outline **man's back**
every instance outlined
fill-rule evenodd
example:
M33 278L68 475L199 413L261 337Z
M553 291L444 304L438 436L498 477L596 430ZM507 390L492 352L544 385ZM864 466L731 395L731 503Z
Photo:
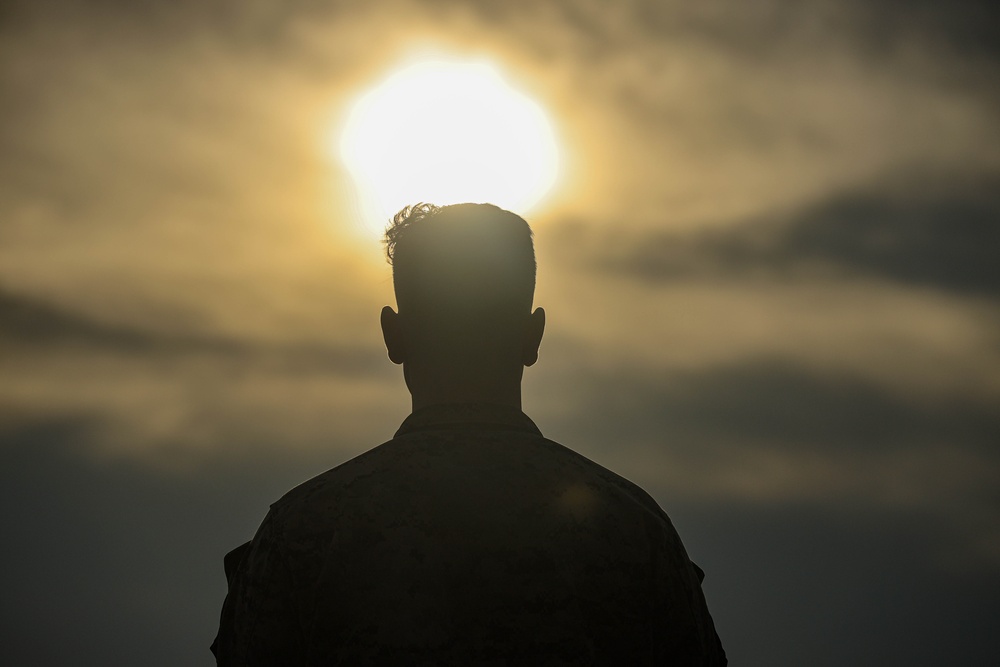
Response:
M226 559L231 591L225 603L216 651L220 665L438 664L647 664L714 665L726 663L700 588L700 571L690 562L667 516L643 490L570 450L542 437L533 423L516 408L482 404L430 406L413 412L392 440L298 487L274 504L253 541Z

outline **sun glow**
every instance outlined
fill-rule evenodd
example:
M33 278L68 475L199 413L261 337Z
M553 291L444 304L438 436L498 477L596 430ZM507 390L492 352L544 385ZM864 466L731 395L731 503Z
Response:
M389 217L405 205L420 202L443 204L466 202L489 202L523 214L541 201L555 183L558 170L558 148L552 126L540 105L508 84L494 68L487 64L435 60L417 63L402 69L360 98L351 111L340 138L340 155L356 184L367 225L380 233Z

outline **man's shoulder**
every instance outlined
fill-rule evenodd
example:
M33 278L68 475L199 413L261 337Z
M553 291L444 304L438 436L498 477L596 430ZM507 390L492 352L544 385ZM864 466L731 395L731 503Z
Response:
M566 461L574 461L579 468L603 482L607 489L626 497L635 502L638 506L662 519L669 521L668 517L656 501L642 487L604 466L592 460L580 453L564 445L546 438L545 442L555 449Z
M614 512L644 516L646 521L670 524L669 518L652 497L638 485L565 445L537 434L469 428L401 434L306 481L289 491L271 506L270 519L289 528L305 528L327 522L335 515L360 509L369 513L371 501L393 500L406 494L432 495L445 493L444 488L474 490L475 495L493 488L499 493L518 493L519 488L534 498L542 487L550 486L555 496L571 503L586 497L600 499L615 508Z
M392 447L393 440L389 440L349 459L299 484L288 491L271 505L269 514L273 517L297 513L304 507L318 503L337 495L354 479L365 474L366 469L385 465L386 456Z

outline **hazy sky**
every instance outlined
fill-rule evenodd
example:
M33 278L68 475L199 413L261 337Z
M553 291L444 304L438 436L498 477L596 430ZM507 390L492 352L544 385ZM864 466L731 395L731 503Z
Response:
M337 154L338 133L354 100L419 52L488 60L548 111L558 135L564 165L559 186L528 218L535 228L539 265L537 301L550 320L539 363L525 374L525 410L547 434L645 487L673 517L694 559L707 571L706 594L733 665L977 664L995 652L992 627L1000 613L1000 134L1000 16L987 2L538 2L108 2L7 2L0 11L0 446L3 597L3 664L212 664L208 651L225 591L221 555L250 537L269 504L293 485L388 439L409 410L400 371L384 357L376 315L392 298L390 274Z

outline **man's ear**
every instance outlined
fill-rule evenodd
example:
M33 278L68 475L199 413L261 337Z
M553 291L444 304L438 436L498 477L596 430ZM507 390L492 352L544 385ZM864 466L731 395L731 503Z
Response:
M380 317L380 322L384 340L388 354L389 359L396 364L402 364L405 359L405 348L400 319L398 313L394 311L389 305L383 307Z
M528 316L522 349L522 363L526 366L531 366L537 361L539 348L544 331L545 321L545 313L543 308L538 308Z

